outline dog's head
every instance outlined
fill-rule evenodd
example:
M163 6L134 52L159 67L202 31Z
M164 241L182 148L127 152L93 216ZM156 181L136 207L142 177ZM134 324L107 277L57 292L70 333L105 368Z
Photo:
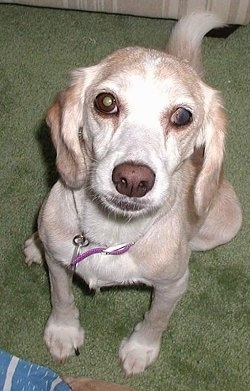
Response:
M47 121L52 130L52 138L57 151L57 166L63 180L69 187L78 188L84 185L89 186L97 199L110 210L130 216L136 216L156 209L162 206L172 194L175 183L175 176L185 160L191 157L195 149L201 146L205 148L203 165L196 182L194 192L194 200L197 213L201 215L207 210L218 186L223 156L225 125L225 117L219 93L204 84L193 69L185 62L158 51L139 48L125 48L114 53L95 66L78 70L73 73L71 85L60 94L48 112Z

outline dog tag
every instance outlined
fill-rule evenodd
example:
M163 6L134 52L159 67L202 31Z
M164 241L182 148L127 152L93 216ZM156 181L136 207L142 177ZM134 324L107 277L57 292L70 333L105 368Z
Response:
M74 250L72 258L72 261L78 256L82 253L82 249L87 246L89 245L89 241L87 240L83 234L79 235L76 235L73 239L73 243L75 247ZM76 267L76 265L75 264L73 267L74 271Z

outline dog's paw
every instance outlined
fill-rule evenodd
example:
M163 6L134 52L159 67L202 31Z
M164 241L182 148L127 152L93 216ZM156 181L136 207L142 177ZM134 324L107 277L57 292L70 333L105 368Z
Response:
M23 249L24 255L25 253L25 263L29 266L33 263L41 264L43 261L43 246L37 232L31 236L25 243Z
M84 339L84 331L77 320L77 324L69 325L61 325L49 320L44 333L44 340L47 347L53 359L58 362L62 363L70 356L76 353L78 356L79 352L79 348L83 345Z
M121 344L119 351L119 356L123 366L124 371L128 376L140 373L142 372L156 360L158 356L160 348L160 342L151 343L147 343L147 341L142 342L137 340L137 335L136 331L131 337L124 339Z

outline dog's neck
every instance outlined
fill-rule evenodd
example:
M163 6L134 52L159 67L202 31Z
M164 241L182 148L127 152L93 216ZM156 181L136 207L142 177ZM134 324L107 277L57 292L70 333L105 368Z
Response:
M83 233L90 243L102 246L113 246L120 243L127 243L136 242L147 231L154 221L159 218L159 213L156 213L144 216L144 215L132 218L116 215L102 208L98 203L94 202L92 198L88 196L84 190L73 191L74 201L79 228L79 234Z

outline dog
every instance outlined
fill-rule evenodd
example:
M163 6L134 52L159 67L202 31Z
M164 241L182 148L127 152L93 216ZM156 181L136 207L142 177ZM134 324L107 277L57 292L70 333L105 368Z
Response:
M73 274L77 273L92 289L119 285L143 283L153 288L151 307L129 337L122 341L119 351L119 356L126 375L141 373L156 360L159 353L162 335L177 304L186 291L188 283L188 265L191 251L205 251L230 241L240 230L242 219L241 207L232 185L224 178L222 169L226 126L226 117L220 93L203 82L200 49L203 37L210 30L224 25L215 15L208 13L195 13L181 19L173 29L166 51L133 47L123 48L111 54L96 65L74 71L69 86L58 95L47 114L47 122L57 154L57 167L60 177L42 205L38 221L38 231L25 243L26 264L40 263L44 251L50 277L52 310L45 329L44 340L51 355L55 360L62 361L79 350L84 341L84 331L79 322L79 312L75 305L71 287Z

